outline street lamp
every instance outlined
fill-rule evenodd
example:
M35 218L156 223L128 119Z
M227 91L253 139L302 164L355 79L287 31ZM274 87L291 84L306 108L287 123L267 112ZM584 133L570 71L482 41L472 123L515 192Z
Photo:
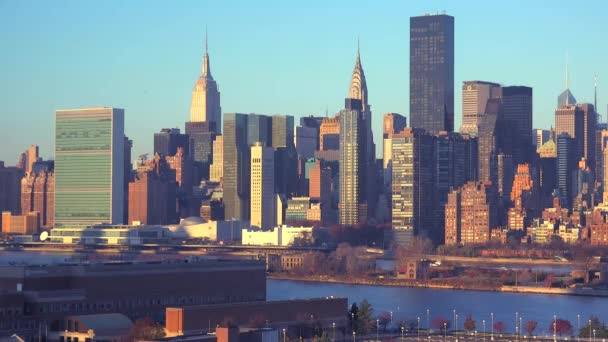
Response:
M284 328L282 329L283 335L283 342L286 342L286 329Z
M518 317L519 315L517 311L515 314L515 335L517 336L519 335L518 326L519 325L518 322Z
M333 333L333 341L335 342L336 340L335 333L336 323L334 323L336 322L332 323Z
M457 332L458 328L458 320L459 316L457 313L455 316L455 329Z
M486 337L486 324L485 326L486 321L484 320L482 320L483 330L483 341L485 341Z
M376 322L377 324L377 332L376 341L379 341L379 320L378 318Z
M596 340L596 329L593 329L593 342L597 341Z
M353 342L356 342L356 332L354 331L352 332L353 336Z
M427 318L427 335L430 335L430 325L429 321L430 311L429 309L426 310Z
M491 339L493 342L494 338L494 314L492 311L491 316Z
M519 328L520 334L524 335L523 334L522 323L523 316L520 316L519 321Z
M417 317L417 321L418 325L417 330L418 340L420 336L420 317Z
M577 331L581 332L580 331L580 314L577 314ZM577 341L580 341L580 333L578 337L577 336Z
M404 327L402 325L401 328L401 342L403 342Z
M591 319L588 321L589 325L589 337L591 337L592 331L592 321Z
M453 314L454 322L456 322L456 309L453 309Z
M553 338L554 336L554 341L556 341L556 315L554 315L553 319L554 318L553 329L554 331L553 330L554 335Z
M444 322L444 342L447 342L447 322Z
M390 311L390 322L392 325L393 317L393 311Z

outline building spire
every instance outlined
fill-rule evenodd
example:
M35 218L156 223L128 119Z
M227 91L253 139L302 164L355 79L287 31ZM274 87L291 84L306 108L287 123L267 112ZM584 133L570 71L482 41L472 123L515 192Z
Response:
M366 109L368 105L367 98L367 88L365 76L361 62L360 55L360 48L359 39L357 39L357 56L356 61L351 79L349 90L349 98L354 99L358 99L362 101L363 108Z
M205 52L203 58L202 73L202 77L206 79L212 80L213 78L211 74L209 58L208 51L208 37L207 30L206 28L205 35Z

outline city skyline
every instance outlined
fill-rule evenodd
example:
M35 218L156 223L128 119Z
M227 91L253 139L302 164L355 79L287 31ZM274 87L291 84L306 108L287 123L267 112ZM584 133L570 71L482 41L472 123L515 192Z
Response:
M601 46L597 54L585 55L562 43L568 41L592 45L601 40L601 31L594 18L596 11L589 13L589 25L579 30L554 26L559 20L528 22L524 19L538 11L539 4L527 4L525 13L516 13L506 4L497 16L481 14L471 1L465 6L450 5L433 2L408 6L389 4L380 9L365 5L357 10L369 13L371 20L355 30L328 21L318 29L306 28L309 19L326 19L338 11L337 4L326 5L314 4L309 8L300 8L298 17L283 6L274 6L268 13L244 3L234 11L234 17L244 21L229 28L217 21L231 8L206 6L193 3L171 9L152 3L150 13L131 17L128 26L107 27L89 24L88 35L67 32L82 19L69 23L61 21L65 16L95 9L99 18L120 19L134 14L138 7L126 4L115 10L76 3L65 3L62 12L48 11L44 4L33 10L15 3L0 5L7 8L1 35L6 39L9 53L0 58L5 77L0 86L0 99L6 104L0 116L0 125L8 128L0 158L13 165L19 153L32 143L41 145L41 157L52 158L53 143L51 125L56 109L101 106L125 108L125 133L134 140L134 156L152 151L151 134L162 127L182 127L188 119L192 84L200 72L200 62L205 49L205 25L209 30L209 53L214 62L214 76L223 94L222 112L252 112L270 115L279 113L296 116L334 114L341 109L358 36L361 43L361 60L366 65L370 99L376 114L373 123L374 136L381 136L382 112L396 112L411 117L408 108L409 17L439 10L455 17L455 129L461 126L462 105L461 85L463 81L479 79L509 85L526 85L534 88L534 127L547 128L552 125L556 96L564 90L566 52L569 56L570 89L580 102L593 102L593 75L598 74L598 112L605 118L606 98L602 89ZM161 11L170 18L186 17L169 28L155 26ZM552 19L573 15L584 9L551 8ZM277 15L277 21L259 23L259 16ZM401 17L401 22L383 21L383 25L373 25L381 18ZM33 104L23 101L26 93L37 100ZM520 25L506 29L504 24L517 20ZM254 23L258 29L248 31L243 28ZM40 55L48 61L51 68L40 62ZM279 46L279 59L271 50ZM242 79L255 80L255 88ZM32 13L25 17L21 12L26 9ZM281 41L282 37L291 37L293 41ZM14 134L24 129L28 134ZM286 32L275 32L278 27Z

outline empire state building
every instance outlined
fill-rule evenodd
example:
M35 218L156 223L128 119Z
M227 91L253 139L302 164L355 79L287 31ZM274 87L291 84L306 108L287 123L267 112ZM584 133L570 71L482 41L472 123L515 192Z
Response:
M192 94L190 117L190 122L207 122L211 128L215 125L215 131L220 134L221 130L221 117L220 94L216 83L211 74L208 50L207 40L206 38L205 47L205 51L202 66L202 73L196 81Z

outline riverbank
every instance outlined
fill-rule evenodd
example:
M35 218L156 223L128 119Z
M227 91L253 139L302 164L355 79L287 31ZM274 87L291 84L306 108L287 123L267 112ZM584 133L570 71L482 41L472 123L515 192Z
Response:
M439 284L420 281L407 281L396 279L346 278L342 277L316 276L305 276L289 274L274 273L270 273L266 276L270 279L298 281L341 284L360 285L375 286L398 287L423 288L445 290L475 291L496 292L505 292L529 294L539 294L562 295L577 296L600 297L608 297L608 290L577 289L563 288L552 288L521 286L458 286L446 284Z

